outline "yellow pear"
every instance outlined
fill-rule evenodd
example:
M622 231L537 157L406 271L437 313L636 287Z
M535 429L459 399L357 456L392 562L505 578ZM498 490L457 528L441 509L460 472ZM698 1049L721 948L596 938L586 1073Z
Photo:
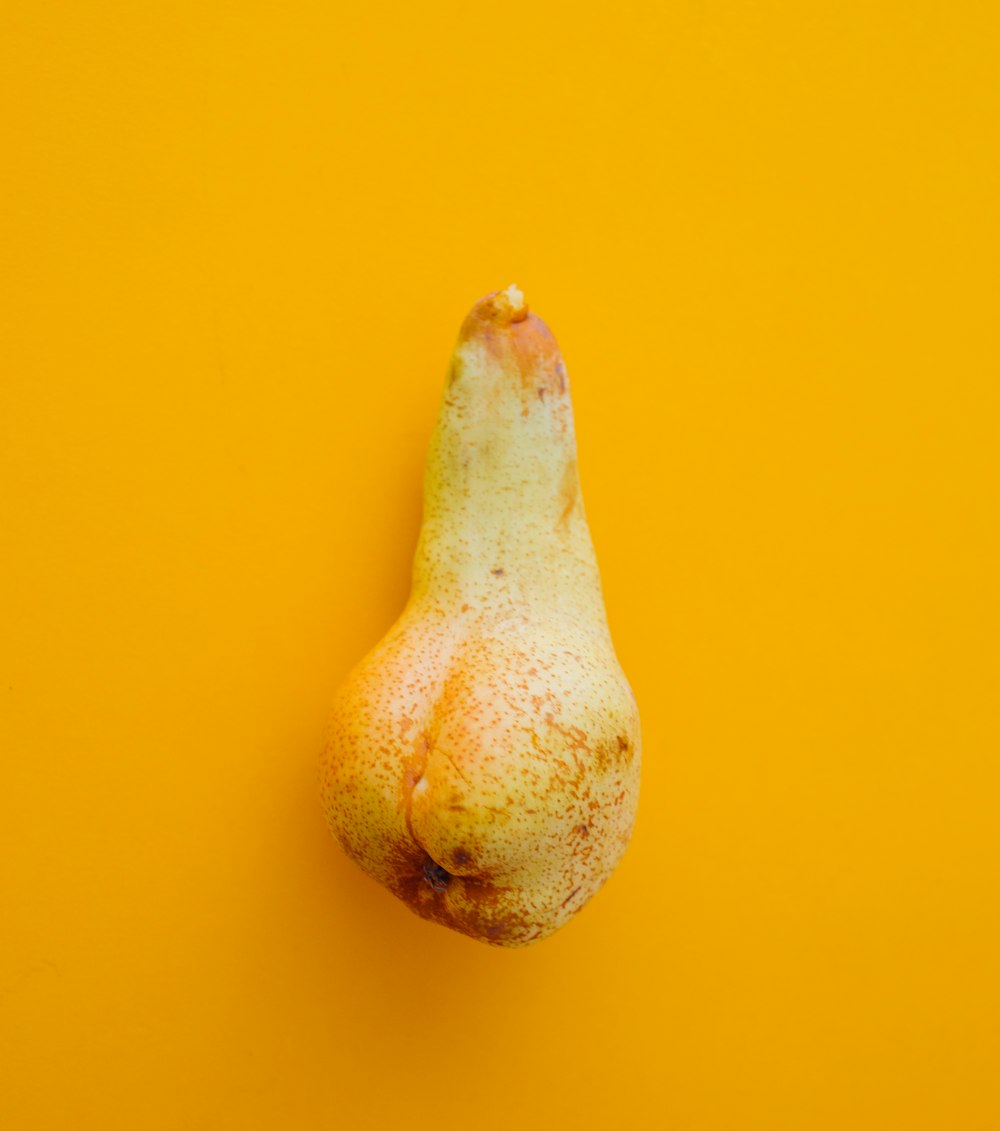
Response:
M419 915L490 944L515 947L546 937L575 915L610 876L628 844L638 801L641 739L636 704L609 635L596 560L580 494L573 420L566 370L552 333L513 286L479 300L464 322L454 352L426 464L423 521L413 569L411 595L401 617L337 692L321 766L321 794L327 822L348 855Z

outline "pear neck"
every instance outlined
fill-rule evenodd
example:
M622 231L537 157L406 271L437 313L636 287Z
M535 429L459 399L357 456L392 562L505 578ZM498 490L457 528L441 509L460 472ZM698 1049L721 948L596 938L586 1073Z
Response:
M444 391L426 465L423 526L414 569L414 593L447 589L478 601L511 598L526 604L536 600L558 606L599 595L597 569L580 494L572 409L566 372L552 335L537 317L530 315L522 321L501 327L479 320L463 328Z

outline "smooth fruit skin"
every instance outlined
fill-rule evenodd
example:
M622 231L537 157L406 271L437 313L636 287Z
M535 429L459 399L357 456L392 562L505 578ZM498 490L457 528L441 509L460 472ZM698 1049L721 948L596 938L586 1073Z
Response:
M514 286L480 300L465 320L455 349L426 465L424 515L408 604L397 622L336 693L321 768L321 796L329 826L349 856L420 915L485 942L514 948L549 935L580 910L612 873L629 842L638 803L641 747L638 711L609 636L597 567L580 493L572 412L566 371L554 338Z

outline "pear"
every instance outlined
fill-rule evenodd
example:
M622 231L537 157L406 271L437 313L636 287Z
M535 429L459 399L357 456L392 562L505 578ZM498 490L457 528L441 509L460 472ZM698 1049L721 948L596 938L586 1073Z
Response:
M637 706L610 639L595 556L580 494L573 418L566 370L553 335L513 285L478 301L461 326L425 468L423 521L413 567L411 596L400 618L336 693L321 765L321 795L327 821L346 853L419 915L489 944L516 948L549 935L577 913L610 876L629 842L638 802L641 740Z

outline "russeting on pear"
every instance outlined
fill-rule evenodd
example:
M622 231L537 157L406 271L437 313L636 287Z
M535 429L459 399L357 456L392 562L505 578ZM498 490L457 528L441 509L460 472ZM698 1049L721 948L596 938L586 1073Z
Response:
M642 753L637 705L613 648L578 478L573 418L566 370L552 333L512 285L477 302L461 326L426 463L423 519L407 606L389 632L353 671L336 694L321 766L321 798L329 825L347 854L419 915L489 944L516 948L549 935L577 913L607 880L627 847L636 814Z

